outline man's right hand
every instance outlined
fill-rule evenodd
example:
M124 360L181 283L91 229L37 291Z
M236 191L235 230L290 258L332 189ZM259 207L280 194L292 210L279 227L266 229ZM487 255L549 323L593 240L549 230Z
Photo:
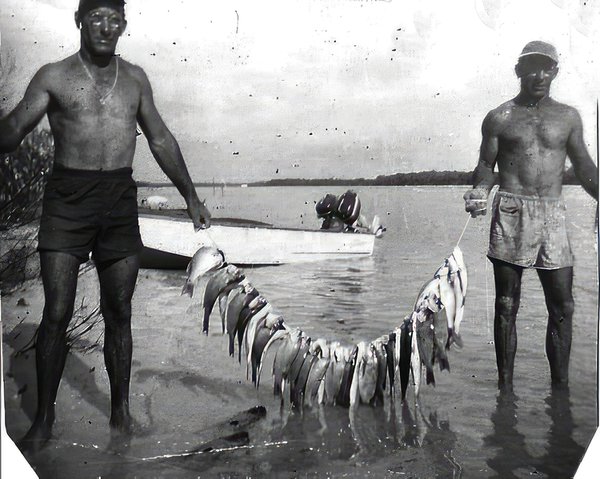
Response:
M187 210L189 215L193 222L195 231L200 231L198 230L209 228L211 224L211 215L208 209L203 202L198 199L197 195L194 194L187 202Z
M472 218L482 215L486 215L487 209L487 201L488 191L483 188L475 188L468 191L462 196L465 201L465 211L470 213Z

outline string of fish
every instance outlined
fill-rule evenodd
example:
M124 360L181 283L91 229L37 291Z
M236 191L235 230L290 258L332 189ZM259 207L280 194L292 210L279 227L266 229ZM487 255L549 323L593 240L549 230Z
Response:
M281 397L282 405L288 395L291 406L300 409L306 405L327 404L353 408L361 403L376 406L383 405L386 391L393 400L395 393L395 378L399 376L402 401L406 398L409 383L414 386L414 397L418 397L424 368L426 383L435 385L433 366L437 362L441 370L450 370L447 352L453 345L461 347L460 326L463 318L468 278L462 252L458 246L468 224L468 220L452 253L446 258L418 294L412 312L392 331L369 342L363 341L351 346L320 338L313 340L301 329L288 326L281 315L275 313L271 305L247 279L242 269L226 263L224 253L214 246L202 246L194 255L187 268L188 277L181 293L193 297L200 278L207 278L202 294L203 316L202 326L204 334L208 334L210 319L214 306L218 301L223 335L227 333L229 340L229 355L234 356L237 342L238 360L246 363L246 375L258 388L267 352L276 347L272 368L274 394Z

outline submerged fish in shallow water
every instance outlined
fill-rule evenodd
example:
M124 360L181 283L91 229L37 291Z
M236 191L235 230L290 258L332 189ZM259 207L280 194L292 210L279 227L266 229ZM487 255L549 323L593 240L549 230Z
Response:
M203 246L196 251L188 265L186 270L188 275L182 290L182 295L187 294L191 297L193 297L195 287L200 277L211 271L219 270L225 263L224 253L215 247Z

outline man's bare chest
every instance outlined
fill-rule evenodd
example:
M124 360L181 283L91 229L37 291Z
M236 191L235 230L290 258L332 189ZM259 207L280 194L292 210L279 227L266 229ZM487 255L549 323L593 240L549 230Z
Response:
M80 72L74 72L59 85L55 85L51 92L51 113L70 118L110 118L126 120L135 117L139 108L140 94L139 86L129 78L122 74L111 79L100 81L95 81Z
M515 114L507 121L499 136L500 143L525 148L531 147L551 149L561 149L565 148L569 135L569 126L563 117L559 114L540 111L533 109L530 111L526 111Z

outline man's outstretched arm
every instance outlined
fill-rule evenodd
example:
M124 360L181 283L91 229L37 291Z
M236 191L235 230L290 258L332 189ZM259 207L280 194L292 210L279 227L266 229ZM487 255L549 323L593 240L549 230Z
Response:
M36 74L31 81L20 103L5 117L0 119L0 153L7 153L15 150L27 134L40 122L47 110L49 104L50 96L46 86L48 73L48 67L43 67Z
M174 184L186 202L188 213L194 224L195 228L209 227L211 215L203 203L199 200L185 163L178 143L163 121L155 105L151 87L146 75L140 68L136 71L141 87L141 94L140 105L137 117L138 122L148 141L150 149L159 166Z

